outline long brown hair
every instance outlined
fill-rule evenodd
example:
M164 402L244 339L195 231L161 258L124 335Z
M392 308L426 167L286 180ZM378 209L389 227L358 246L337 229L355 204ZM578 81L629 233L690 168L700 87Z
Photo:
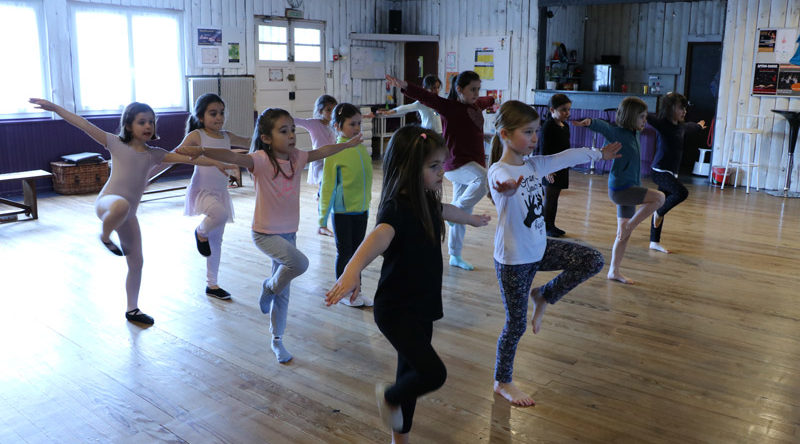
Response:
M503 147L500 137L500 132L503 128L510 132L515 130L539 119L537 111L532 107L520 101L514 100L510 100L502 104L495 119L495 134L492 139L491 160L490 165L496 162L502 157Z
M615 120L620 127L633 131L637 131L636 123L639 115L643 112L647 112L647 104L638 97L630 96L625 98L624 98L618 107Z
M291 173L287 175L281 167L270 145L261 140L261 134L271 137L271 131L274 129L275 123L279 118L284 116L292 118L288 111L278 108L268 108L259 115L252 139L250 154L260 149L267 154L269 159L275 170L274 180L278 174L282 174L286 179L291 179L295 173L293 164L289 162Z
M444 227L441 211L441 193L425 190L423 179L423 170L426 160L436 151L445 149L443 140L438 134L431 130L412 125L407 125L396 131L389 142L383 161L383 185L379 211L389 202L402 195L407 197L415 217L421 221L428 238L432 241L436 241L434 222L440 224L441 242L444 238Z

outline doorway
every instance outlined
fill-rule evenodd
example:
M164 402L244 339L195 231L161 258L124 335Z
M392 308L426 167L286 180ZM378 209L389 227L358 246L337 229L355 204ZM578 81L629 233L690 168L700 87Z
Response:
M323 54L324 42L324 23L315 21L275 19L263 18L255 27L256 46L255 99L255 108L260 112L267 108L284 108L294 117L312 118L315 99L325 93L324 62ZM297 127L297 148L310 150L312 146L308 131Z
M722 47L721 42L689 42L687 53L687 70L685 90L684 94L690 102L685 121L698 122L703 119L709 128L715 116L719 94L719 87ZM690 136L685 140L683 158L681 168L681 173L691 173L694 162L698 159L699 153L698 148L708 148L708 129L694 136Z
M404 79L421 87L424 76L428 74L438 75L438 42L406 42L404 50ZM406 123L412 123L419 122L419 117L417 113L410 113L406 115ZM402 95L403 99L402 104L413 103L414 100ZM440 79L444 88L445 83L444 80Z

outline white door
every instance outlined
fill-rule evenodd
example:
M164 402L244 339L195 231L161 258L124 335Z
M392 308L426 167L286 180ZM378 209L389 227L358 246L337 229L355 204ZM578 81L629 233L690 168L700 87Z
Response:
M271 19L270 21L256 24L256 72L255 76L256 94L255 103L256 109L260 112L267 108L284 108L294 117L307 118L312 117L315 99L325 93L324 64L323 52L324 44L324 23L300 20ZM298 128L297 135L297 147L303 149L311 149L312 145L309 135L304 129Z

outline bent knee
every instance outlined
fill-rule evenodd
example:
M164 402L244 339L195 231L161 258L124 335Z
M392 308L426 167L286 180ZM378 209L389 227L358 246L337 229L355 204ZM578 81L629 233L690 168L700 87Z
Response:
M431 391L436 390L444 385L446 381L447 377L447 371L445 365L440 361L438 364L431 372L428 379L429 383L429 387Z
M307 269L309 265L309 261L308 259L304 254L300 253L299 258L298 256L297 260L292 268L296 269L300 275L301 274L304 273Z

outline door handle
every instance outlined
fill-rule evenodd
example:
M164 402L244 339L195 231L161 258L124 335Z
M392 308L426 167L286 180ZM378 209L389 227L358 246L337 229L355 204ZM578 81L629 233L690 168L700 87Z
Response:
M295 100L295 92L289 92L289 100Z

